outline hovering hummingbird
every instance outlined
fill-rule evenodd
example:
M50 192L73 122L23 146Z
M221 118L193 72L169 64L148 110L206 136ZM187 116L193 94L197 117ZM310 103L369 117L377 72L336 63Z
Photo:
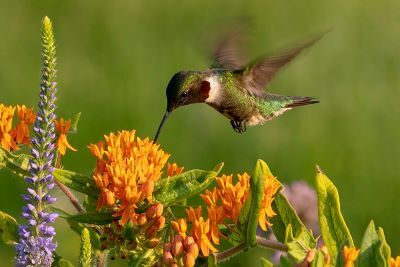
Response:
M322 38L322 34L295 47L285 52L268 57L264 57L247 65L242 64L235 34L228 34L219 44L214 54L214 63L211 68L203 71L191 70L186 70L175 73L169 82L166 89L167 103L167 108L154 139L156 143L162 127L170 113L177 108L186 105L197 103L204 103L210 106L229 119L232 127L238 133L246 132L246 127L265 123L281 115L290 109L320 102L312 97L276 95L268 92L266 88L278 71L295 57L304 49L312 45L317 41Z

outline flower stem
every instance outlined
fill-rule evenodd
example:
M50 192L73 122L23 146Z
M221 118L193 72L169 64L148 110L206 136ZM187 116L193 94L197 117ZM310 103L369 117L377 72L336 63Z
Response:
M56 184L59 188L67 197L71 203L77 210L78 212L83 213L85 212L85 210L83 206L79 203L79 201L69 188L56 179L54 179L54 180Z
M249 247L244 243L242 243L238 245L229 249L216 254L215 256L218 263L221 262L226 261L226 260L247 249ZM284 251L288 251L288 249L287 245L281 243L276 241L269 240L259 236L256 237L256 238L258 246L268 248L275 250Z

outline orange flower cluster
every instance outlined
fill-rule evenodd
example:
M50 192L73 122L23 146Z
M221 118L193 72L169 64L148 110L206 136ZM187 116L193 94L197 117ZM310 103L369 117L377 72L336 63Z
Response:
M250 176L246 173L240 175L239 173L237 181L234 185L232 175L228 176L224 175L216 178L217 182L217 188L215 188L211 191L207 190L205 195L201 195L201 196L208 207L208 212L209 216L212 220L213 224L222 224L225 218L237 222L240 212L247 198L250 191ZM268 219L276 215L271 206L274 197L280 186L278 180L272 175L267 175L263 178L264 180L263 197L259 214L259 226L265 231L267 230L267 226L271 225ZM217 237L213 237L213 241L218 245ZM214 226L215 231L218 231L218 226ZM221 204L217 204L220 199Z
M112 133L105 137L106 142L105 144L101 141L97 144L93 144L89 145L90 152L97 158L97 164L93 174L93 178L100 191L100 195L97 204L97 208L106 207L115 210L114 216L121 216L121 223L124 224L129 221L138 224L139 215L136 211L138 204L145 200L151 202L155 183L161 176L165 165L170 155L159 149L159 145L156 144L148 138L142 139L135 137L135 130L130 131L121 131L116 134ZM176 174L180 168L176 167L171 167Z
M400 256L398 256L395 258L392 257L390 261L390 267L400 267Z
M354 247L352 247L350 248L345 245L343 248L343 252L344 264L345 267L353 267L356 260L359 254L359 248L358 250Z
M71 120L65 120L61 117L60 120L56 120L55 123L55 127L58 134L58 138L56 142L56 145L60 154L61 155L65 155L66 151L67 147L68 148L73 151L77 151L77 149L76 149L70 145L67 139L67 135L70 129L71 125Z
M0 103L0 146L8 151L17 150L19 144L30 145L30 140L29 136L30 132L30 126L35 121L36 115L32 108L28 108L24 105L21 106L17 105L16 107L10 106L6 106ZM13 129L12 124L15 111L17 108L17 112L18 122Z

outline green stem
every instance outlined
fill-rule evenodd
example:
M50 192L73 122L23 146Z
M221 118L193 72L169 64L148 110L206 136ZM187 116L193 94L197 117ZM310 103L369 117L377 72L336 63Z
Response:
M232 257L249 248L248 247L245 243L244 243L242 243L238 245L229 249L216 254L216 259L218 263L223 262ZM275 250L284 251L288 251L288 249L287 245L281 243L276 241L269 240L259 236L256 237L256 238L258 246Z

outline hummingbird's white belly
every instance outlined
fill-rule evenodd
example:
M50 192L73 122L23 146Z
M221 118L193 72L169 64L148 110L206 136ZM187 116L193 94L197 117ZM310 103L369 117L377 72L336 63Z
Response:
M246 124L250 126L259 125L257 124L262 124L275 118L281 115L285 112L293 108L282 108L272 114L272 116L265 116L258 112L250 117L250 118L245 121Z

